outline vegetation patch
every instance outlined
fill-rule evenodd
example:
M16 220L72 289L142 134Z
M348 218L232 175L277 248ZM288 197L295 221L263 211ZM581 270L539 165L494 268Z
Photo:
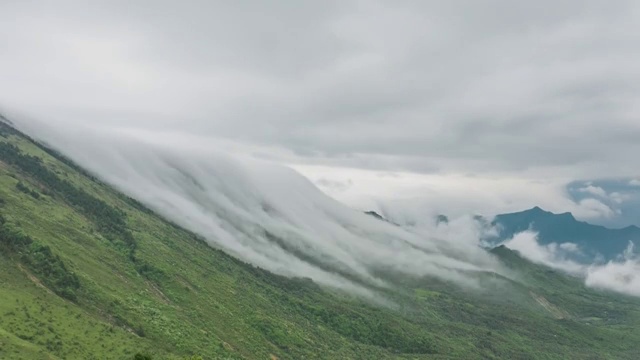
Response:
M6 222L6 219L0 214L0 248L1 252L10 256L15 256L37 276L47 287L60 296L72 301L77 301L77 292L80 288L80 282L77 276L71 271L67 267L58 255L53 254L50 247L39 242L26 235Z
M87 192L75 186L70 182L59 177L45 166L41 158L23 153L16 145L6 142L0 142L0 158L6 163L16 167L60 197L70 205L75 207L96 224L98 231L107 239L124 250L140 274L151 279L157 279L163 275L161 271L152 265L137 258L136 253L137 244L127 225L127 217L125 212L110 205ZM39 194L25 186L22 182L18 182L17 189L29 194L35 198L39 198Z

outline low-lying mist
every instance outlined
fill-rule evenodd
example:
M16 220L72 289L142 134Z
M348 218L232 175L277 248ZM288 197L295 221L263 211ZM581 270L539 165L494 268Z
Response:
M46 124L41 122L21 120L17 124L21 130L59 151L119 190L143 203L168 219L202 236L210 244L255 265L286 276L308 277L322 284L370 297L376 289L393 286L383 277L384 272L435 277L467 287L479 287L478 282L466 274L478 271L503 272L499 261L478 245L479 229L470 221L462 220L443 225L427 222L412 230L399 227L347 207L327 196L305 178L289 168L230 153L227 144L213 140L203 146L196 146L164 135L119 128L102 128L69 123Z
M515 235L503 244L511 249L518 251L521 255L533 262L557 269L584 279L585 284L590 287L608 290L634 296L640 296L640 259L634 251L632 242L630 242L628 248L614 260L606 261L596 261L590 264L586 264L576 260L581 254L582 250L577 244L568 242L560 244L554 243L542 245L537 241L537 233L530 231L526 231Z

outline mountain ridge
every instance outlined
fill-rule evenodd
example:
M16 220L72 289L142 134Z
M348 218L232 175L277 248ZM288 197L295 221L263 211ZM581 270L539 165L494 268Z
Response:
M556 213L542 209L540 206L535 206L528 209L507 213L502 213L495 216L498 217L503 217L511 215L526 215L531 216L531 214L540 214L546 216L556 216L565 218L581 223L587 224L595 227L604 228L608 230L622 230L630 228L634 230L640 230L640 227L634 224L632 224L622 227L611 227L603 225L593 224L586 221L576 219L572 212L568 212Z
M532 230L538 233L538 242L543 245L554 243L573 243L578 245L594 259L599 253L609 260L613 259L624 252L630 242L640 246L640 228L634 225L621 228L608 228L604 226L591 224L585 221L579 221L570 212L555 214L537 207L519 212L498 215L491 221L491 225L498 227L499 235L488 239L491 243L499 243L512 237L517 233L528 230Z
M481 215L476 215L472 218L484 228L494 227L499 233L486 235L483 239L490 247L498 246L511 238L518 233L531 230L538 234L537 240L540 245L571 243L581 246L586 256L583 260L593 261L604 256L604 260L612 260L623 254L631 241L637 250L640 250L640 227L632 224L621 228L613 228L578 220L571 212L555 213L545 210L538 206L515 212L499 214L490 219ZM441 214L436 216L435 221L436 225L449 223L449 218L445 215Z

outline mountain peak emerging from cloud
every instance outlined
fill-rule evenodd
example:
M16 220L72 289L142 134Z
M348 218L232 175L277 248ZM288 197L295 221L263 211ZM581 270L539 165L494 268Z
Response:
M553 222L551 223L559 222L563 226L570 224L574 224L578 223L589 224L586 222L577 220L571 212L554 213L543 209L537 206L534 208L517 213L498 215L503 218L508 217L515 217L521 220L527 221L528 220L532 222L541 221L544 223Z
M624 252L630 242L640 246L640 228L633 225L619 229L614 229L577 220L570 212L556 214L537 207L518 212L497 215L491 223L499 229L498 235L490 239L491 242L498 243L510 238L519 233L530 230L538 233L538 242L542 245L553 243L572 243L581 247L588 258L595 258L602 255L605 259L612 259Z

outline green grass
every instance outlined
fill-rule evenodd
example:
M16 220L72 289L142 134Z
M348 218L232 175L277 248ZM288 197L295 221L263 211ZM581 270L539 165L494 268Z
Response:
M208 246L196 236L163 220L127 197L106 186L0 124L0 147L14 144L19 152L0 151L0 213L8 226L33 241L28 247L0 248L0 359L132 359L136 353L148 353L155 359L178 359L197 354L206 359L328 359L376 359L393 358L416 359L502 359L634 359L640 351L640 300L584 288L580 281L529 263L506 249L495 250L520 276L518 282L486 274L475 274L488 291L469 291L432 278L395 278L396 288L379 290L388 305L376 305L321 287L307 279L287 279L253 267ZM70 276L79 279L71 297L57 286ZM36 165L27 168L21 156L37 156ZM57 271L39 265L42 257ZM48 247L50 256L35 250Z

